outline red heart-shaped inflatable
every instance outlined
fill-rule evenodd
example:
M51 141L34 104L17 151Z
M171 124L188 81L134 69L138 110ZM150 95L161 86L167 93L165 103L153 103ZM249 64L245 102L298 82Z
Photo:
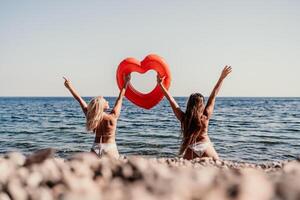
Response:
M171 81L171 74L168 66L166 62L160 57L156 55L151 54L146 57L142 62L140 62L134 58L127 58L120 63L118 67L116 77L117 75L117 83L120 90L123 87L124 83L123 77L133 72L137 72L142 74L147 72L149 70L154 70L158 73L160 77L165 77L163 84L167 90L169 89ZM164 95L159 86L157 85L150 93L144 94L138 91L129 83L125 94L126 98L136 105L146 109L150 109L160 102L163 99Z

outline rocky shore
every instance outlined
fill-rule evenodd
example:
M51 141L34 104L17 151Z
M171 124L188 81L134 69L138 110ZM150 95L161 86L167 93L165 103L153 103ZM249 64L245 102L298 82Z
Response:
M88 153L77 154L67 160L53 157L53 150L46 149L27 157L15 152L0 156L0 200L35 200L39 199L46 200L58 199L73 200L82 199L87 200L91 199L124 200L130 199L137 200L178 200L182 199L197 200L237 199L242 200L300 200L300 161L286 161L257 164L243 163L220 160L215 161L211 159L197 159L190 161L178 158L158 158L124 157L117 160L106 157L99 159L92 154Z

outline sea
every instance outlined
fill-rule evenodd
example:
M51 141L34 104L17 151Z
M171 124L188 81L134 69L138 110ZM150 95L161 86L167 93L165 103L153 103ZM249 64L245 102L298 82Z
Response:
M257 163L268 161L291 160L300 158L300 97L293 98L249 97L219 97L216 101L214 113L210 121L208 133L220 157L227 160ZM94 134L85 131L85 118L78 103L71 97L0 97L0 155L17 150L27 155L44 148L52 148L56 150L57 157L67 158L78 152L89 152L94 139ZM152 109L146 110L136 106L124 98L121 114L117 124L116 142L121 155L140 155L148 157L177 157L181 139L180 124L175 117L167 100L163 100ZM187 97L175 97L184 112L186 105ZM106 97L112 108L117 97ZM90 101L92 97L84 97L85 101Z

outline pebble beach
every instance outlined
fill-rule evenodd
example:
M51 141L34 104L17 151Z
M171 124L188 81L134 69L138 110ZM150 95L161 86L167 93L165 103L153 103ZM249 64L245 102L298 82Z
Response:
M40 199L45 200L62 199L69 200L90 199L125 200L129 199L144 200L165 199L178 200L182 199L193 200L214 200L218 199L263 200L296 200L300 199L300 160L290 160L274 162L267 162L258 164L220 160L215 161L209 158L195 159L190 161L179 158L147 158L139 156L122 157L118 159L104 157L100 159L91 153L80 153L66 159L55 157L53 149L44 149L27 156L17 152L8 153L0 156L0 200L36 200Z

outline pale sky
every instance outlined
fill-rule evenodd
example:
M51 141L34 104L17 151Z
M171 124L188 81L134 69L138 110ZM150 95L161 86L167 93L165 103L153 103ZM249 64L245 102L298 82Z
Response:
M229 65L233 66L233 72L224 83L219 96L300 96L300 10L300 1L296 0L250 1L174 1L148 1L138 0L134 1L52 0L18 0L0 0L0 96L70 96L64 87L62 76L68 76L82 96L93 96L98 95L115 96L119 93L115 79L117 66L125 57L134 57L141 60L150 53L155 53L163 57L169 65L172 74L171 93L175 96L187 96L192 92L200 92L207 96L213 87L224 65ZM144 92L149 91L155 86L155 72L150 72L145 75L133 75L132 80L134 86Z

